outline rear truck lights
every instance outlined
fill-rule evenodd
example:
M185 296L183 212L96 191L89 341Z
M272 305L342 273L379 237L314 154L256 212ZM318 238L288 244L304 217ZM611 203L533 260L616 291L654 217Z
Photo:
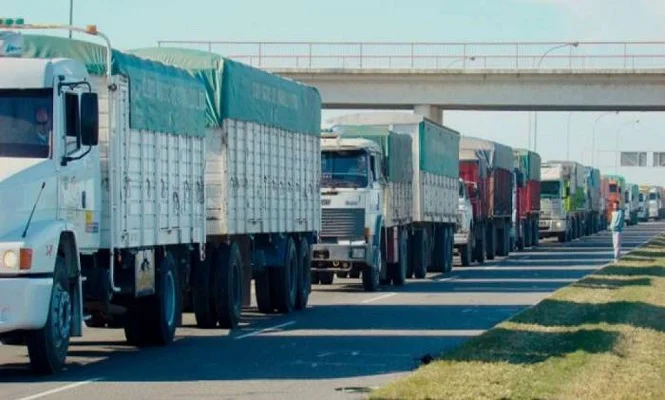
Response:
M15 250L6 250L2 255L1 261L4 268L14 270L18 269L21 270L27 270L31 269L32 261L32 249L26 249L24 248L17 251Z

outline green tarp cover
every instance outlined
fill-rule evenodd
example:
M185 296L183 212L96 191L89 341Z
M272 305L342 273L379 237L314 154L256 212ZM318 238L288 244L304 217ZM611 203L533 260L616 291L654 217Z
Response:
M412 140L410 135L397 133L391 131L383 127L375 126L336 125L332 128L335 133L340 134L342 138L360 138L374 141L379 144L387 160L387 179L392 182L401 183L406 183L412 181Z
M459 176L459 159L460 137L459 133L443 126L434 123L424 118L419 125L420 147L420 169L437 175L458 178Z
M526 149L514 149L513 151L514 155L515 167L524 173L526 180L531 180L540 181L541 179L540 173L541 169L541 158L539 154Z
M205 92L199 80L192 77L188 71L141 58L133 55L114 50L112 54L112 74L125 76L129 79L130 107L130 128L135 129L195 136L205 136ZM37 35L24 35L25 47L23 57L30 58L66 58L78 60L84 64L91 75L104 75L106 71L106 47L94 43L60 37Z
M319 135L321 127L321 97L315 88L224 58L217 54L191 49L158 47L131 50L129 53L186 69L203 82L207 93L206 109L207 125L213 127L221 126L224 119L228 118L270 126L296 132Z

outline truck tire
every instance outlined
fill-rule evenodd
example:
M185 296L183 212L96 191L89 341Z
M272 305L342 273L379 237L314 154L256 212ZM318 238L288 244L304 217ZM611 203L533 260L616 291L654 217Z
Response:
M226 329L233 329L237 327L241 317L243 294L243 264L239 246L233 241L229 247L225 246L220 249L214 268L213 275L213 294L216 311L216 318L221 328Z
M164 346L169 344L173 341L180 316L180 299L178 277L175 261L171 253L167 252L159 262L159 268L156 272L155 293L154 295L134 299L133 304L127 311L124 328L127 341L130 345L141 346L151 345Z
M518 251L523 251L525 247L526 237L526 232L527 222L525 221L520 221L522 236L517 238L516 243L516 247Z
M265 314L269 314L274 312L274 306L272 300L271 289L270 274L269 269L266 268L265 254L261 251L257 251L254 255L254 261L256 268L258 271L254 279L255 291L255 296L259 312Z
M485 260L486 253L485 246L486 242L484 225L480 224L477 228L475 242L473 250L473 260L477 261L479 264L483 264Z
M362 274L362 281L364 290L369 292L373 292L378 290L380 285L380 266L383 261L380 249L376 249L374 259L374 266L367 266L363 269Z
M325 285L332 285L334 281L334 272L322 271L318 273L319 275L320 284Z
M301 238L298 248L299 275L298 286L298 293L295 308L297 310L302 310L306 309L311 289L311 255L309 243L306 238Z
M496 255L501 256L507 256L507 249L510 245L510 235L506 228L507 224L501 223L501 228L497 230L497 238Z
M453 265L454 245L454 236L453 229L450 225L444 228L447 233L446 236L446 240L444 250L445 248L445 256L444 273L452 272Z
M496 227L493 222L487 225L486 236L486 244L485 248L486 252L486 258L489 260L494 260L496 253L497 236Z
M428 237L426 229L419 229L415 234L413 238L414 240L414 262L413 269L414 275L416 279L422 279L426 277L427 269L428 249L429 251L428 241Z
M462 266L470 266L471 262L472 254L471 239L469 239L468 243L465 245L461 246L460 250L460 254L461 262Z
M71 284L67 272L65 257L58 255L55 262L54 279L51 295L49 309L46 322L43 328L28 332L26 338L31 367L36 372L40 374L52 374L62 369L65 364L70 341L71 323L73 314Z
M284 258L282 266L270 269L272 277L272 300L278 312L285 313L289 313L294 310L298 294L298 283L299 279L298 262L298 256L296 246L293 238L289 237L287 240Z
M399 258L397 263L393 263L388 266L391 279L394 286L400 286L404 285L406 281L406 277L408 266L408 235L406 231L402 230L399 233L398 243L399 247Z
M537 247L539 244L539 218L535 218L537 219L534 219L532 225L531 224L532 232L532 247Z
M216 307L214 301L212 287L212 274L211 263L215 263L216 255L215 251L211 246L206 248L206 259L202 262L195 253L192 256L192 306L195 316L197 327L203 329L208 329L215 328L217 324L216 313Z

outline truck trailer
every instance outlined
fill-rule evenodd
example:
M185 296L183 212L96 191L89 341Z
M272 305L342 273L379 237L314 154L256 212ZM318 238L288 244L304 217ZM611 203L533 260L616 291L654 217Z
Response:
M612 217L612 213L614 209L614 203L618 202L620 207L625 209L626 205L624 192L626 186L626 182L624 177L620 175L604 175L607 180L606 198L607 206L605 218L608 224L611 222ZM629 220L628 216L626 216L626 220Z
M487 255L486 245L487 241L489 198L489 170L487 161L485 157L479 157L477 151L470 149L460 149L459 155L460 181L460 190L458 228L455 234L455 248L459 252L463 266L467 266L476 261L480 264L484 263Z
M585 226L587 235L598 233L601 229L602 214L601 175L599 170L589 166L585 166L584 169L585 176L584 187L586 201L588 213Z
M627 182L624 191L624 198L626 214L626 221L627 225L638 225L638 216L640 204L639 199L639 185Z
M513 150L509 147L499 143L470 136L462 136L460 143L460 170L461 176L465 181L474 183L479 190L479 195L483 198L482 202L486 205L485 220L481 222L485 235L485 246L486 258L492 260L496 255L505 256L510 253L510 236L513 207L513 198L512 194L513 184L514 161ZM488 167L486 175L479 171L482 163Z
M181 321L181 300L190 292L199 327L236 328L252 276L256 279L258 304L264 312L288 312L306 307L309 293L310 246L315 243L320 226L320 201L317 187L320 171L320 96L315 89L239 64L204 54L165 50L150 55L153 60L113 50L108 39L92 27L74 30L104 38L107 47L68 38L6 33L0 41L0 112L4 114L1 153L3 168L0 180L0 308L0 338L6 342L27 344L32 367L40 373L53 373L64 367L71 337L82 336L84 322L94 316L122 321L127 342L137 346L170 344ZM45 29L35 25L20 25L18 29ZM206 88L208 77L220 84Z
M513 149L515 166L523 178L521 184L515 184L518 201L519 211L518 215L523 235L518 236L518 248L537 246L539 234L540 200L541 160L539 153L524 149Z
M370 132L368 128L379 128L388 136L388 131L399 134L408 135L411 139L411 199L404 200L411 204L410 214L404 216L398 215L399 222L385 221L393 227L386 234L387 241L386 262L390 264L400 263L399 248L402 239L400 234L408 234L407 251L409 258L406 277L425 278L427 271L448 272L452 269L453 257L453 237L457 223L459 176L458 157L460 136L458 132L438 124L418 114L394 113L362 113L341 116L327 121L332 126L353 126L361 132ZM394 149L388 149L388 153L400 157L388 161L387 165L400 162L403 157ZM402 225L402 218L406 221L403 230L393 228L396 224ZM366 139L375 135L363 134ZM383 201L392 198L386 195ZM325 220L322 229L327 229ZM397 164L390 168L397 169Z

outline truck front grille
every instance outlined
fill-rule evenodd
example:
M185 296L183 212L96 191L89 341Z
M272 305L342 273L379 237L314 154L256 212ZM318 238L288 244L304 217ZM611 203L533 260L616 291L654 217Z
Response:
M360 238L364 238L365 213L365 209L344 209L324 208L322 211L322 224L321 237L338 238L347 239Z

